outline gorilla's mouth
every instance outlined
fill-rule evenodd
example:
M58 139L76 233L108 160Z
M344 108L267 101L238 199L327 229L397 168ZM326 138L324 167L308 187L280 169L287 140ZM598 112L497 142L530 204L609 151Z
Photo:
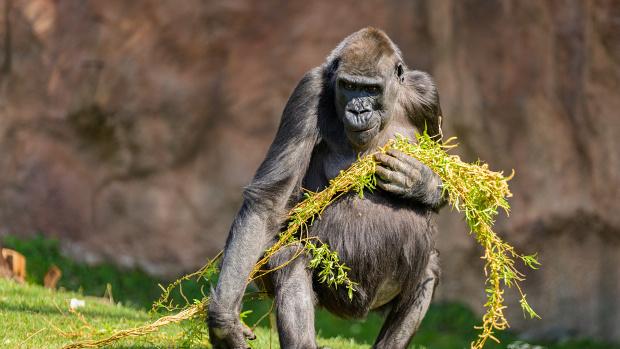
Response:
M366 132L372 130L377 127L377 125L373 125L371 126L366 128L356 129L350 129L350 132L359 133Z
M376 122L376 120L371 120L373 121L368 122L365 124L360 126L354 125L348 124L350 125L345 125L345 130L349 133L358 134L362 134L365 132L373 131L375 129L379 126L380 122Z
M376 134L379 128L379 124L374 122L374 125L369 125L362 128L352 129L354 128L347 128L346 131L347 137L354 146L362 148L369 144Z

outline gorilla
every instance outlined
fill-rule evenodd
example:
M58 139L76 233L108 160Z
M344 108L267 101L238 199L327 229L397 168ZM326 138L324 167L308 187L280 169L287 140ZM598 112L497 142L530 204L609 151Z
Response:
M400 51L383 31L367 27L345 38L329 55L324 64L309 71L300 81L286 104L276 136L250 184L243 191L244 202L233 223L225 247L219 280L212 294L208 310L210 340L215 348L248 348L246 340L255 336L238 318L248 276L259 258L278 238L278 232L286 227L287 212L303 198L303 188L318 191L324 189L332 178L351 165L360 156L374 151L398 133L415 140L415 133L425 131L439 139L441 132L441 113L436 88L429 74L406 68ZM304 254L264 277L266 288L274 298L281 348L317 348L314 325L314 310L318 305L343 318L363 318L372 310L379 310L386 314L383 326L373 348L406 348L427 310L439 277L438 256L434 243L436 213L445 202L440 178L420 161L396 151L376 155L378 180L377 189L361 198L354 193L348 193L330 205L309 228L308 235L317 237L338 253L342 262L351 268L348 276L357 283L352 301L343 287L336 289L319 282L308 265L309 257ZM279 266L292 258L299 246L290 246L280 250L270 261L270 267Z

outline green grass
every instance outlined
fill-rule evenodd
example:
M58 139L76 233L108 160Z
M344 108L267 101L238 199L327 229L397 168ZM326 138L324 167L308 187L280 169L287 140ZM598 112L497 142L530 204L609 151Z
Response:
M154 318L145 311L125 306L111 304L99 298L86 296L73 292L51 291L36 285L19 285L11 281L0 280L0 348L59 348L71 342L71 338L66 338L61 335L60 330L74 335L73 339L79 339L91 334L105 335L116 329L121 329L144 324ZM454 349L468 348L469 341L475 332L470 326L478 320L470 311L459 305L434 305L424 321L419 333L416 337L412 348ZM380 317L372 314L366 322L337 319L320 312L317 321L319 332L319 344L328 346L334 349L355 349L368 348L378 330ZM208 348L206 342L190 345L184 343L187 338L183 334L184 326L175 324L166 327L158 333L139 338L124 339L110 348ZM258 339L250 343L254 349L279 348L276 332L260 326L256 331ZM578 341L559 344L543 345L542 348L553 349L618 349L620 346L586 341ZM491 345L487 348L507 348L512 342L515 349L542 349L532 344L528 346L514 346L516 338L509 334L505 334L501 345ZM71 298L86 299L86 306L79 310L87 324L76 315L68 311L68 305Z
M92 333L109 334L112 330L141 325L154 318L144 311L109 303L99 298L84 296L74 292L54 292L37 285L19 285L11 281L0 280L0 341L0 348L59 348L71 342L71 339L63 336L60 331L73 335L72 339L79 339ZM165 327L158 333L139 338L125 339L116 344L111 348L167 348L190 347L183 344L184 338L182 334L184 327L176 324ZM276 332L270 334L268 329L258 328L256 332L258 339L252 342L252 348L270 348L270 336L273 348L278 348ZM329 345L332 349L365 348L369 346L357 345L353 339L330 338L319 340L322 345ZM70 298L86 299L86 307L78 309L86 323L81 320L79 316L68 311ZM207 347L206 343L191 345L196 348Z
M128 305L139 308L149 308L152 303L159 295L161 291L157 285L165 281L159 280L138 269L122 270L115 266L107 263L91 266L74 261L61 254L58 241L40 235L27 239L10 236L4 236L3 241L4 247L16 250L24 255L27 261L27 282L41 285L45 274L52 265L56 265L61 269L63 274L58 284L59 288L74 291L79 291L86 295L103 296L109 283L111 287L114 299Z
M68 343L69 339L63 337L57 329L67 332L86 334L90 332L76 315L70 313L68 304L71 298L85 299L86 305L80 312L92 327L104 331L108 331L112 329L139 325L150 319L147 313L132 308L114 305L97 298L87 297L74 292L54 292L37 285L19 285L11 281L0 280L0 348L57 348ZM125 347L150 347L153 342L154 338L146 338L126 345ZM162 337L168 337L180 332L179 326L172 326L164 331Z
M141 325L154 318L145 311L159 295L158 280L140 271L122 270L110 265L88 266L73 261L61 255L56 241L39 237L32 239L4 238L5 246L18 250L27 257L28 280L31 285L20 285L0 279L0 348L59 348L70 340L60 335L54 328L85 335L92 333L77 316L68 312L68 303L71 298L86 299L87 305L79 310L89 324L103 335L115 329L121 329ZM432 304L413 343L412 348L453 349L469 348L469 343L477 334L473 327L479 324L480 318L465 306L455 303L445 304ZM353 349L370 347L378 333L383 320L379 314L371 313L365 321L339 319L320 309L315 320L320 343L334 349L347 348ZM170 325L157 334L138 339L124 340L113 348L186 348L188 338L198 338L205 330L203 326L179 325ZM519 339L513 332L501 332L501 344L488 343L485 348L538 349L620 349L620 345L597 343L586 340L557 343L541 343L519 346L514 344ZM42 282L43 275L52 263L63 269L62 287L72 291L54 292L32 284ZM268 330L269 323L266 319L256 331L258 339L252 343L253 349L277 348L277 334ZM254 301L245 303L244 308L254 311L245 319L251 325L270 309L270 301ZM124 306L114 305L92 296L102 296L107 283L111 283L115 300L121 302ZM191 298L200 296L197 289L184 288L185 293ZM194 336L182 335L185 330L194 330Z

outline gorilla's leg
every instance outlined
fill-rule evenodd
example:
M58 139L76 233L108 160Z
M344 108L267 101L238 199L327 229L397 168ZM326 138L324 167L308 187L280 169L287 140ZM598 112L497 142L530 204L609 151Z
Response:
M438 256L435 251L431 256L423 277L412 295L402 295L398 298L390 311L373 348L380 349L403 349L407 347L411 339L418 329L421 321L427 311L433 295L435 287L439 279Z
M285 349L316 349L316 343L314 323L315 297L312 287L312 273L307 267L309 258L302 252L303 246L297 245L284 248L271 258L270 265L271 269L288 262L283 268L276 270L272 276L274 288L278 330L281 347ZM290 261L299 252L303 253L295 259Z

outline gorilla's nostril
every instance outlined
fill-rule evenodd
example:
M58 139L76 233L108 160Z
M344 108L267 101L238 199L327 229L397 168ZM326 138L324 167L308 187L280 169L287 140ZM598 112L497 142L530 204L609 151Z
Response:
M349 109L346 111L354 115L359 116L361 116L370 113L370 109Z
M354 115L358 115L359 114L359 110L357 109L349 109L348 112Z

